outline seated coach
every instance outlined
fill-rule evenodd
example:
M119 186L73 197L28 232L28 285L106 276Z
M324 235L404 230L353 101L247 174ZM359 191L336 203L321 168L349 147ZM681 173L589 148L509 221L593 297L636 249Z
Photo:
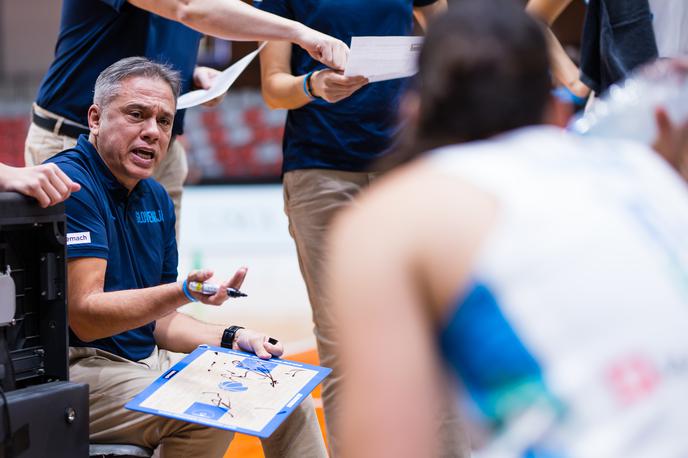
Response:
M155 167L164 158L170 140L180 82L178 73L165 66L140 57L122 59L103 71L96 81L93 104L88 110L89 136L81 135L76 146L49 159L82 188L66 201L68 274L68 300L70 327L70 378L74 381L90 385L90 436L93 443L127 443L158 449L161 457L222 457L232 438L232 432L125 410L123 406L183 356L201 344L230 347L252 352L264 359L283 354L281 344L260 333L235 326L228 327L204 323L176 311L179 306L194 300L218 307L227 299L226 287L239 287L247 273L245 268L239 269L232 278L222 283L216 295L206 296L188 290L187 282L210 280L211 271L193 271L181 282L177 281L178 254L175 238L175 218L173 204L163 187L150 178ZM327 456L312 404L307 399L263 445L267 457L312 457Z

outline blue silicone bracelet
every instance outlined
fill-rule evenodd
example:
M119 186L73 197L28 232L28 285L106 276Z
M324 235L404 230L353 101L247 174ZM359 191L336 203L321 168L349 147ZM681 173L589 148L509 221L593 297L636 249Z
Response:
M304 93L308 96L308 98L312 100L315 98L308 88L308 81L314 72L312 71L307 74L306 75L303 81L303 89Z
M182 285L182 289L186 297L192 302L197 302L198 300L192 295L191 294L189 288L188 289L187 279L185 279Z

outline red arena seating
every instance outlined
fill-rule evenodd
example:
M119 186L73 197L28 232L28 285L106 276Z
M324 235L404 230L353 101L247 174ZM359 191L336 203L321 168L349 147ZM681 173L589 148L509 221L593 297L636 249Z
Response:
M282 110L271 111L264 104L259 91L251 90L237 90L229 93L221 105L215 108L193 108L187 111L183 140L187 148L190 168L189 181L193 182L252 181L261 181L279 178L282 164L282 138L286 113Z
M6 115L0 114L0 162L14 166L24 166L24 144L29 122L28 115L16 116L18 115Z

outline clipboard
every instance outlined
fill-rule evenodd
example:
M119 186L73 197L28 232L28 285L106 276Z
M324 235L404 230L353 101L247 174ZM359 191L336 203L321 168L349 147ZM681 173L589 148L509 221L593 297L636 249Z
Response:
M277 358L263 360L252 354L218 347L202 345L176 364L125 405L127 409L186 421L264 438L269 437L305 398L331 373L331 369Z

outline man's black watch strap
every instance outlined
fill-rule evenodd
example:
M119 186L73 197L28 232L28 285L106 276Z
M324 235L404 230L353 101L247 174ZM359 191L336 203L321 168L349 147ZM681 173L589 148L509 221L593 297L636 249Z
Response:
M224 330L223 335L221 341L221 347L231 349L233 346L237 331L244 328L240 326L230 326Z

